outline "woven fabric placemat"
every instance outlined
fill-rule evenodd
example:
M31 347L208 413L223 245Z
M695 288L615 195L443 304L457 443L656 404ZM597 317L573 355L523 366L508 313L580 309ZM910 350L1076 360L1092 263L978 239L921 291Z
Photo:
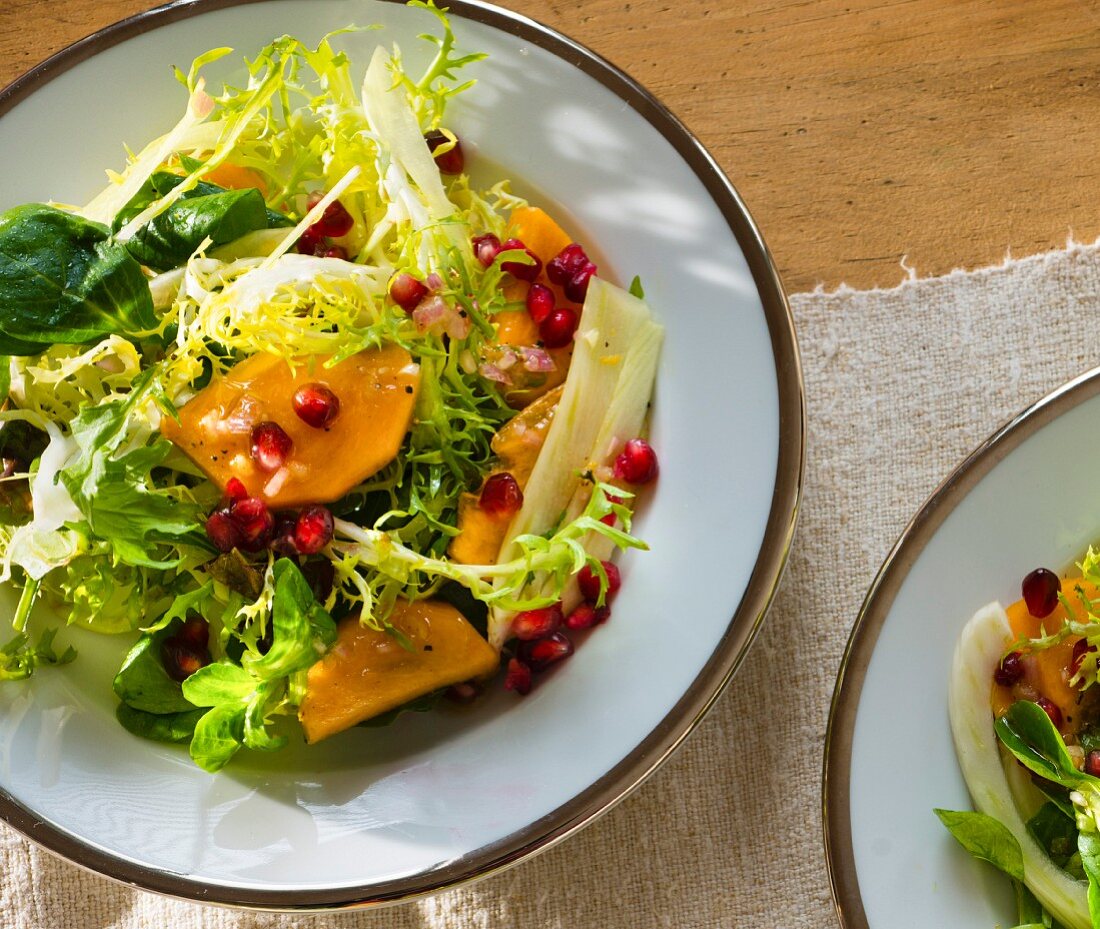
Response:
M809 442L803 511L785 580L761 634L727 693L682 750L633 796L573 839L495 878L427 900L371 912L316 916L249 914L172 901L124 888L52 857L0 826L0 926L21 929L286 929L334 927L384 929L629 929L715 927L814 929L836 926L826 873L820 818L820 782L827 712L841 655L864 594L885 555L916 508L953 466L1009 416L1100 360L1100 249L1073 245L1061 251L974 272L906 282L894 290L801 294L792 299L805 369Z

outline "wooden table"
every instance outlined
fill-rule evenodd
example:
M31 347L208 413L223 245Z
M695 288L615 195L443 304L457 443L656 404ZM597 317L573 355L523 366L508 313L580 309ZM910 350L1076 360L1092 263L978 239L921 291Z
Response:
M1100 3L1084 0L564 0L503 0L504 4L564 31L625 69L656 93L705 143L738 187L763 231L790 292L846 282L854 286L892 285L902 278L901 259L923 276L999 262L1008 252L1017 257L1100 236L1100 174L1097 79L1100 68ZM0 6L0 83L4 84L61 47L118 19L153 6L146 0L8 0Z

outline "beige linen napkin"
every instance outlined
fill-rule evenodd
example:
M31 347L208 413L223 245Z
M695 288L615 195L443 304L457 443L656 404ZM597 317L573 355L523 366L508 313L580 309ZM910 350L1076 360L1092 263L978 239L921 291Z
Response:
M473 887L387 910L338 916L269 916L206 908L131 891L50 857L5 828L0 830L0 926L22 929L180 929L278 929L335 927L385 929L627 929L717 927L816 929L836 926L824 863L820 821L820 774L828 704L843 647L863 596L885 554L918 505L957 462L1007 417L1100 359L1100 248L1075 247L974 273L907 281L895 290L804 294L792 298L804 361L809 425L809 455L802 517L785 582L759 638L729 690L682 751L633 796L578 836L533 860Z

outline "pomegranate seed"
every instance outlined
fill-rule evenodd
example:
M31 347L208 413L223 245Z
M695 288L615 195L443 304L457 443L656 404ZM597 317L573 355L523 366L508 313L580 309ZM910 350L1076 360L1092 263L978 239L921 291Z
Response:
M482 690L481 686L475 681L466 681L455 684L448 688L445 695L450 701L461 704L468 704L472 702L481 694Z
M499 472L490 475L486 480L481 490L479 501L480 508L491 516L499 517L512 515L519 511L523 502L523 494L514 476L508 472Z
M241 540L237 545L247 551L254 552L263 549L271 541L275 523L274 517L262 499L250 497L233 504L229 512L230 518L240 532Z
M293 445L292 440L277 423L266 421L253 426L250 436L252 459L265 471L274 472L285 464Z
M205 526L206 534L217 549L222 552L228 552L242 543L243 535L227 510L218 510L210 515L206 521Z
M1021 680L1024 675L1024 668L1021 653L1014 650L1004 657L994 672L994 679L996 683L1005 686L1011 686Z
M348 257L348 252L344 247L337 245L333 245L326 248L321 252L320 257L329 258L334 258L347 261Z
M516 638L522 641L531 641L543 638L557 631L564 619L560 603L552 606L519 612L513 620L512 631Z
M1055 573L1045 568L1039 568L1026 575L1022 583L1022 594L1030 614L1038 619L1048 616L1058 605L1058 595L1061 590L1061 582Z
M394 302L407 312L411 313L428 293L428 288L420 281L410 274L403 272L392 277L389 286L389 293Z
M177 640L199 651L207 649L209 641L209 627L207 621L199 616L191 616L185 620L184 624L174 636Z
M589 261L566 282L563 286L566 297L570 300L577 303L583 303L586 297L590 279L597 271L596 265Z
M652 447L644 440L638 438L627 441L622 452L615 458L613 473L616 478L632 484L645 484L655 479L659 471L656 454Z
M530 642L524 643L522 654L529 666L534 670L540 671L572 654L574 649L572 641L562 632L558 631L543 638Z
M322 550L331 540L333 536L334 522L332 514L327 507L315 505L304 508L298 517L294 532L294 541L297 548L302 554L314 554Z
M491 266L502 249L501 243L498 237L490 232L473 238L472 243L474 253L480 263L487 268Z
M526 296L526 307L531 318L536 324L540 324L546 320L555 309L555 297L553 291L544 285L532 282Z
M502 270L520 279L527 281L534 281L542 270L542 262L531 250L526 247L522 241L513 238L505 241L501 246L501 250L524 250L533 263L528 264L515 261L506 261L501 264Z
M617 519L615 512L611 512L600 518L600 521L606 525L613 527L616 525ZM610 503L621 505L625 502L624 498L618 497L607 493L606 498Z
M1087 654L1095 653L1097 650L1095 646L1089 645L1087 639L1081 638L1075 642L1073 648L1070 668L1071 676L1076 675L1080 670ZM1096 669L1096 662L1094 658L1093 663L1093 668Z
M350 232L354 224L354 219L339 200L335 200L326 207L321 217L309 229L319 237L339 238Z
M198 670L210 662L208 654L179 641L173 637L164 641L161 650L162 663L169 676L174 680L181 683Z
M302 386L294 394L292 400L293 407L298 417L313 428L320 429L327 427L335 420L340 411L339 399L331 389L321 383L311 383Z
M581 594L587 601L594 604L598 602L601 592L601 580L599 574L592 569L587 563L577 574L577 579ZM621 576L618 567L609 561L600 561L607 576L607 589L604 595L604 602L609 604L621 586Z
M270 545L271 549L281 556L288 557L296 557L299 553L295 540L295 531L298 519L297 514L284 512L276 515Z
M574 609L564 621L566 627L576 631L586 629L602 623L610 617L610 608L606 606L597 608L591 603L583 602Z
M296 248L299 253L309 255L315 255L326 247L324 234L317 230L316 226L310 226L302 233L297 242Z
M532 671L528 665L516 658L511 658L508 663L504 684L505 689L515 692L520 695L525 695L530 692L532 685Z
M227 483L226 488L226 495L229 500L234 501L240 500L249 496L246 488L242 481L236 477L232 477Z
M1051 700L1049 700L1045 697L1040 697L1036 702L1045 713L1050 717L1050 721L1054 724L1055 729L1062 729L1062 711L1058 708L1058 704Z
M1096 777L1100 777L1100 751L1094 750L1088 753L1085 760L1084 771L1091 776Z
M464 168L464 156L461 144L456 137L453 146L447 151L436 155L437 149L451 142L450 138L440 130L433 130L425 134L425 140L441 173L452 175L461 174Z
M560 348L569 344L573 339L579 320L575 311L569 307L557 307L539 326L539 335L544 346L548 348Z
M575 242L563 248L560 253L548 262L546 269L547 276L551 282L561 285L565 284L578 272L588 264L589 260L583 248Z

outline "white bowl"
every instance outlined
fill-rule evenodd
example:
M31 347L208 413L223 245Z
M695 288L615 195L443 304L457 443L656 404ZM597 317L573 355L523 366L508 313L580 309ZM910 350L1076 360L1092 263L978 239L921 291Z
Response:
M961 810L973 808L956 761L947 714L947 680L955 644L964 625L980 607L996 599L1006 605L1019 599L1021 579L1040 565L1059 571L1079 559L1100 534L1100 500L1091 463L1100 453L1100 368L1070 382L1018 416L975 451L928 500L903 533L872 586L850 640L838 679L827 738L824 791L826 842L834 895L844 929L895 929L900 926L934 926L938 929L971 929L1013 924L1015 913L1009 879L969 857L931 812L934 807Z
M150 890L213 902L275 908L324 908L401 899L469 880L521 859L567 835L629 793L685 737L733 673L770 601L789 547L798 502L803 454L803 404L791 318L767 251L735 192L705 152L667 111L630 79L572 41L506 10L455 0L451 16L461 47L489 52L474 90L456 100L447 122L461 135L471 161L487 160L559 211L604 258L603 270L623 283L640 273L650 302L668 329L652 423L662 471L652 503L636 524L653 551L623 560L624 586L612 619L524 701L501 692L472 709L408 715L387 730L358 729L308 750L299 745L273 756L245 759L213 777L192 766L185 751L135 739L116 724L110 682L121 644L81 635L77 662L60 670L42 669L26 686L0 685L0 817L46 847L99 872ZM282 32L314 42L332 28L379 21L386 28L341 39L362 71L376 42L397 40L413 62L427 57L414 35L433 28L431 14L378 0L281 0L244 4L199 0L142 14L76 44L0 94L1 208L38 198L81 203L102 185L104 168L122 168L123 142L137 147L175 123L185 99L170 70L213 46L230 45L249 55Z

